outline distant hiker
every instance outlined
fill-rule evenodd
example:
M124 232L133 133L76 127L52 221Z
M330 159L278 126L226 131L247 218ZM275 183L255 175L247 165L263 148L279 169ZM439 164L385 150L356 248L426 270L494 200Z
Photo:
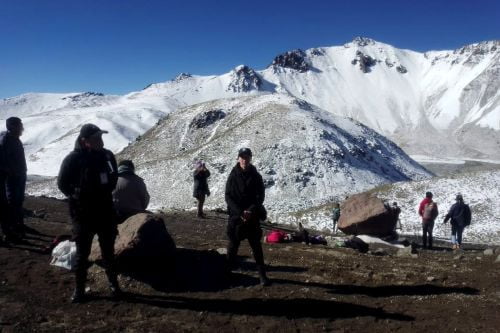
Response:
M27 168L23 145L20 138L24 130L23 124L20 118L15 117L11 117L6 120L6 131L0 133L0 224L6 243L10 242L15 243L21 242L25 234L23 206L26 182Z
M438 207L436 203L432 199L434 195L430 192L426 192L426 196L420 203L418 212L422 219L422 227L423 233L422 237L423 243L423 248L427 248L427 246L432 249L433 240L433 236L432 234L435 220L438 215ZM429 241L427 244L427 240Z
M336 233L337 231L337 224L340 217L340 205L339 203L335 203L334 206L332 213L333 225L333 232Z
M203 207L205 200L206 196L210 196L210 193L208 185L207 178L210 177L210 172L203 161L198 161L195 166L195 169L193 173L194 181L193 197L195 197L198 203L197 208L197 216L200 218L204 218L207 216L203 212Z
M73 238L76 243L76 251L75 278L76 286L71 299L76 304L85 300L85 286L87 277L88 259L93 239L97 233L105 267L105 271L109 281L112 296L117 297L121 295L114 264L114 244L117 233L117 226L115 220L112 194L117 182L117 166L115 158L111 151L105 149L101 134L109 132L102 130L94 124L86 124L81 127L80 133L76 141L74 150L63 160L58 178L58 188L69 198L69 205L73 226Z
M142 178L135 174L135 166L131 160L121 160L118 165L118 178L116 186L113 192L113 200L117 214L117 220L118 224L122 223L128 218L138 213L145 212L149 203L150 197L145 184Z
M256 169L251 163L252 157L252 151L248 148L241 148L238 153L238 163L233 168L226 182L225 195L225 199L228 206L229 218L227 228L228 243L227 252L228 265L230 269L235 265L236 258L240 242L246 238L250 244L257 267L261 284L265 286L269 285L270 283L266 275L261 241L262 235L262 230L260 226L260 221L266 219L266 211L263 205L265 197L265 189L262 177Z
M397 202L393 202L391 208L391 209L393 213L396 217L396 222L394 230L401 230L402 228L401 221L399 217L400 213L401 213L401 209L398 205Z
M470 225L471 221L471 211L468 205L464 203L463 197L461 194L457 194L455 200L456 198L456 203L452 205L449 211L444 219L444 223L451 219L451 240L453 249L460 249L462 243L462 239L463 231L466 226Z

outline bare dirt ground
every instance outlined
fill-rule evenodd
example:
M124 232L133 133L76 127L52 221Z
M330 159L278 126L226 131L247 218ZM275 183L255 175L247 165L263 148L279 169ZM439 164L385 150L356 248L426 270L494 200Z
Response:
M265 256L273 286L260 287L248 244L244 242L240 252L242 266L227 279L223 272L224 259L214 250L225 247L225 215L211 212L206 220L197 219L192 212L178 212L165 215L166 224L178 247L175 273L151 280L120 275L120 282L126 294L122 300L110 299L102 269L95 265L90 269L89 283L91 299L83 304L70 304L69 300L73 287L73 276L71 272L49 265L50 256L41 250L57 235L70 233L66 203L45 198L28 198L24 207L36 211L45 210L44 217L27 217L26 224L36 232L29 235L28 244L0 248L0 332L244 332L248 331L279 332L354 332L359 331L382 332L394 331L407 332L500 332L500 263L494 263L496 256L488 256L475 246L456 253L443 247L436 250L419 250L417 257L400 257L390 253L362 254L348 248L331 248L321 245L308 246L300 243L264 244Z

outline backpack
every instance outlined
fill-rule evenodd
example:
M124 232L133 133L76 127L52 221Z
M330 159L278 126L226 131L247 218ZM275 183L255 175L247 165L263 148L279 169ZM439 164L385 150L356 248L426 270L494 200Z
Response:
M433 202L428 202L424 207L423 214L422 216L425 221L431 221L435 219L437 214L436 213L436 204Z
M469 226L471 222L471 212L470 207L466 204L465 203L461 214L461 219L463 223L463 226Z

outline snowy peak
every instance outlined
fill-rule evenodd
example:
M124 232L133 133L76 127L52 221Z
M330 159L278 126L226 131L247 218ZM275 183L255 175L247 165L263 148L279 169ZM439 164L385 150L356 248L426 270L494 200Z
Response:
M366 37L362 37L358 36L359 37L355 37L349 44L354 45L361 47L363 47L371 45L375 45L377 42L374 40L370 38Z
M289 68L298 71L302 73L308 71L310 68L310 63L308 62L306 53L300 49L295 49L297 50L288 51L275 57L271 65L274 68Z
M253 69L245 65L239 65L230 72L230 76L231 78L227 88L228 91L237 92L248 92L254 90L260 90L262 84L262 80Z

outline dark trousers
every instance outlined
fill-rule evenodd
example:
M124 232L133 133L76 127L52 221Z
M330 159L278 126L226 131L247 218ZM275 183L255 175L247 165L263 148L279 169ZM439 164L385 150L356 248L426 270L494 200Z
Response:
M433 237L432 232L433 234L434 221L424 221L426 222L422 222L423 236L422 234L423 246L424 248L427 247L427 242L430 248L431 246L432 248L433 241Z
M26 175L7 176L5 173L0 173L0 204L1 208L0 217L0 223L2 228L2 232L7 236L20 235L24 234L24 217L23 206L26 182Z
M227 256L229 264L231 267L235 265L239 247L242 240L247 239L251 248L256 263L258 267L263 268L264 266L264 260L261 242L262 234L262 230L257 222L242 222L239 217L230 217L227 228L228 243L227 250Z
M198 202L197 209L197 213L198 217L201 217L203 214L203 208L206 196L204 194L202 195L198 195L196 198Z
M114 245L117 234L117 229L115 224L110 221L103 221L104 226L92 227L88 224L83 223L89 221L73 221L73 238L76 243L76 254L75 271L77 288L83 289L87 278L87 272L89 265L88 258L90 254L93 238L97 234L105 270L107 277L111 284L115 285L117 282L117 278L114 261Z
M452 224L451 227L451 240L453 244L456 244L461 245L462 243L462 236L464 229L464 227L457 224Z

